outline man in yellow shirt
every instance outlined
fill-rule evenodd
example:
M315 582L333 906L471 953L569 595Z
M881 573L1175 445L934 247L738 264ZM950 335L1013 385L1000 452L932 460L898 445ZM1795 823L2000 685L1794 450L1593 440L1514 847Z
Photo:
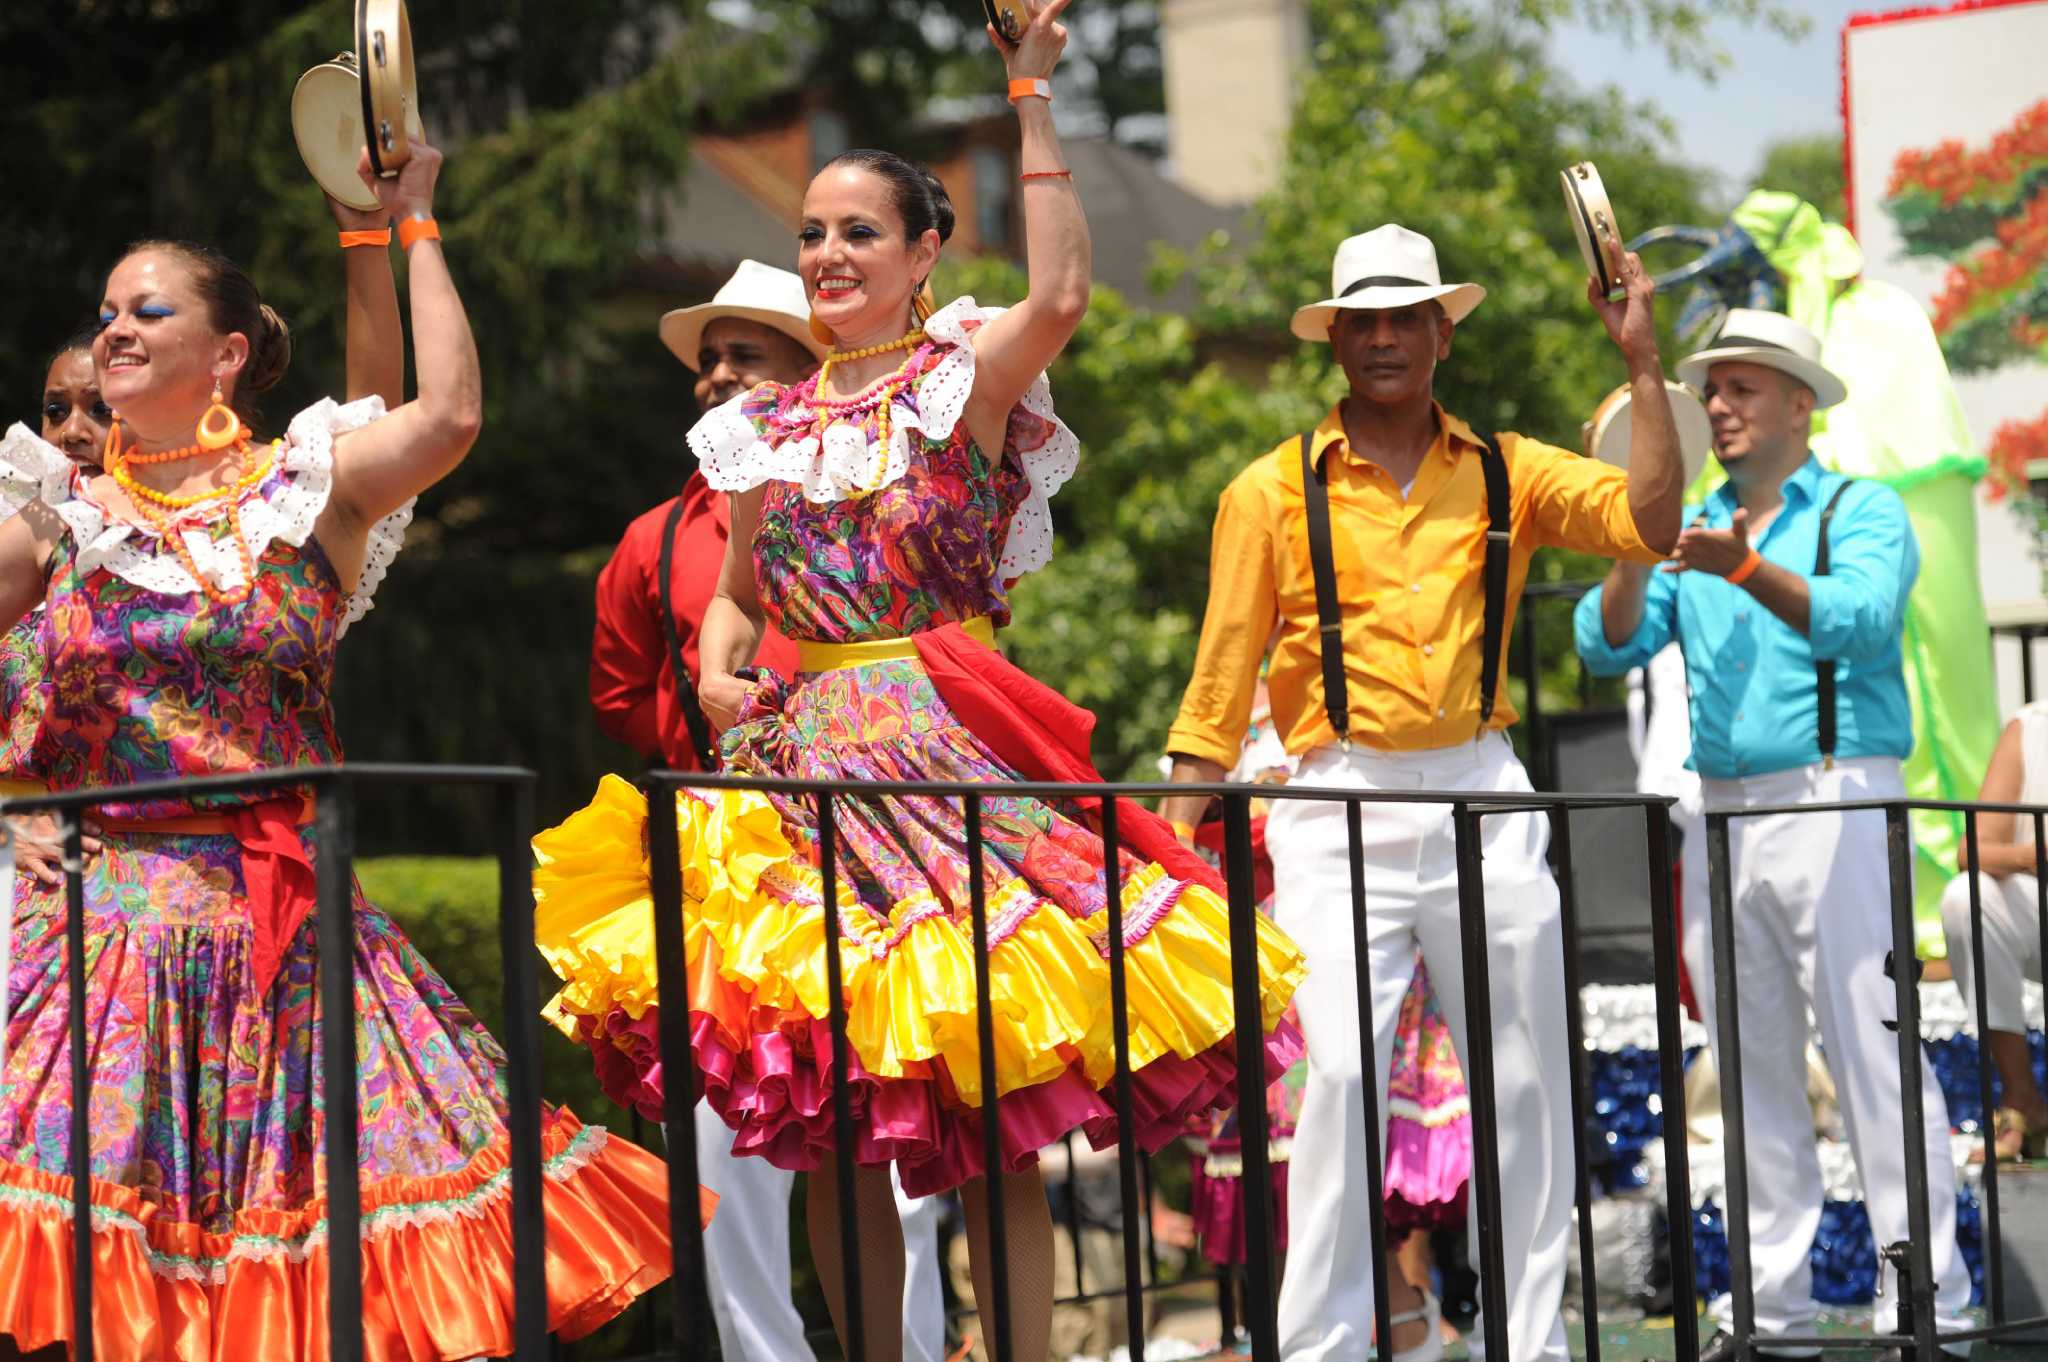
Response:
M1528 780L1502 731L1517 718L1500 681L1502 653L1534 548L1549 544L1647 564L1659 561L1679 536L1683 470L1654 329L1652 286L1632 255L1624 266L1625 300L1593 299L1632 382L1635 437L1628 473L1513 433L1490 441L1434 402L1433 373L1451 355L1455 328L1485 297L1476 284L1443 284L1431 241L1392 223L1344 242L1336 257L1331 298L1296 313L1295 335L1330 342L1351 390L1308 436L1291 438L1246 469L1222 494L1212 542L1211 593L1193 676L1168 741L1175 783L1216 781L1236 758L1269 640L1272 713L1303 785L1381 790L1528 791ZM1352 942L1348 844L1342 805L1281 801L1267 821L1278 922L1309 951L1311 971L1296 1000L1309 1043L1310 1073L1292 1155L1294 1184L1318 1191L1290 1202L1289 1263L1278 1306L1281 1352L1291 1362L1361 1362L1369 1356L1373 1314L1371 1244L1355 950L1369 956L1380 1121L1398 1012L1420 947L1462 1059L1468 1055L1452 822L1446 805L1366 805L1367 941ZM1562 1299L1574 1184L1558 898L1546 861L1547 821L1522 814L1483 822L1509 1351L1515 1362L1565 1362ZM1201 797L1174 796L1164 811L1185 833L1204 811ZM1414 1358L1440 1351L1434 1321ZM1319 572L1312 539L1329 545ZM1322 502L1325 533L1310 532ZM1319 637L1341 643L1325 658Z

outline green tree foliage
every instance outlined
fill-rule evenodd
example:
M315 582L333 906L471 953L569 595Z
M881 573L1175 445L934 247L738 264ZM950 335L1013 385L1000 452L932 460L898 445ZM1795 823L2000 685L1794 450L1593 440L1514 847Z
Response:
M1843 141L1839 134L1827 133L1780 139L1766 148L1752 186L1792 192L1818 207L1829 220L1843 222L1846 212L1846 175L1843 157Z
M1436 26L1400 28L1392 21L1403 8L1329 0L1316 6L1317 60L1296 112L1280 187L1257 205L1246 240L1224 242L1193 267L1204 301L1194 319L1142 315L1104 290L1053 377L1057 400L1086 445L1081 474L1060 500L1061 552L1050 567L1019 586L1012 646L1020 662L1099 714L1096 755L1107 771L1143 773L1156 758L1185 681L1208 590L1207 545L1217 494L1248 462L1317 420L1344 388L1322 345L1245 349L1243 337L1281 338L1294 307L1325 295L1334 248L1345 236L1398 220L1433 237L1447 278L1483 281L1490 297L1459 331L1438 388L1447 405L1483 428L1516 430L1571 447L1597 400L1626 376L1584 294L1584 274L1556 183L1559 168L1596 156L1623 226L1700 218L1701 177L1662 154L1663 126L1653 112L1572 88L1526 38L1455 14ZM1531 573L1535 581L1597 574L1599 564L1546 552ZM1544 656L1562 661L1571 653L1565 611L1546 612L1540 640ZM995 298L1013 296L1020 282L992 277L984 265L973 282Z

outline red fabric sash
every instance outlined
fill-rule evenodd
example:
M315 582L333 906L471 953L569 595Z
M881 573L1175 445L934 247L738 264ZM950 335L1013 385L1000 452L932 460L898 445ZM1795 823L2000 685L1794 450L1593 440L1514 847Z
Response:
M1094 783L1103 780L1088 754L1095 717L1005 660L999 653L976 641L956 624L913 635L920 659L943 702L980 741L1027 780ZM1158 862L1173 877L1203 885L1220 894L1227 892L1221 875L1199 856L1181 844L1165 821L1127 798L1116 801L1121 845L1147 861ZM1076 800L1085 810L1095 811L1098 799Z
M254 926L254 968L261 992L267 994L295 935L317 902L315 873L299 833L306 809L301 798L287 797L235 810L228 819L242 850L244 884Z

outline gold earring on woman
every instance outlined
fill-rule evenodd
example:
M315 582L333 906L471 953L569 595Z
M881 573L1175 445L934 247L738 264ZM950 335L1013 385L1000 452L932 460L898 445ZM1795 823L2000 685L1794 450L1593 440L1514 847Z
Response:
M828 347L836 344L836 335L813 311L810 316L808 325L811 334L819 343Z
M197 443L208 451L217 451L235 444L243 433L242 423L234 411L225 405L222 388L217 380L211 395L211 404L201 419L197 431Z
M935 311L935 297L928 279L919 286L913 297L913 313L916 324L921 327Z

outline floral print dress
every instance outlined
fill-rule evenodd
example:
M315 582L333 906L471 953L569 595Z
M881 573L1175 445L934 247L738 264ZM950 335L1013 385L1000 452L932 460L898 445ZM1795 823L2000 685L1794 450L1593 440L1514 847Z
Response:
M315 923L308 915L266 954L250 828L284 829L285 852L264 851L269 885L312 855L297 796L168 796L103 807L105 849L84 869L87 963L82 980L67 970L62 892L27 892L12 922L4 1082L0 1090L0 1262L38 1290L0 1292L0 1331L28 1350L69 1337L72 1200L69 990L86 989L97 1350L113 1362L324 1358L327 1213ZM363 612L401 541L410 506L374 527L360 585L346 590L312 532L331 485L333 437L382 413L374 400L305 411L271 450L272 472L238 507L255 580L240 604L214 603L173 550L97 501L92 480L19 425L0 444L0 501L9 514L35 498L63 521L34 638L45 664L31 682L42 716L29 739L26 772L60 790L339 762L330 692L337 641ZM469 1358L511 1351L510 1206L503 1051L385 914L355 891L353 910L366 1350L378 1362ZM572 1336L607 1320L668 1272L664 1173L651 1156L556 1111L543 1120L551 1325ZM222 589L244 585L243 560L222 517L181 523L191 561Z
M1007 712L962 717L960 669L936 666L944 634L967 653L943 653L1039 711L1066 703L951 626L1009 621L1008 584L1051 557L1049 498L1076 468L1079 444L1055 414L1043 375L1010 413L1001 450L978 447L963 418L975 376L974 332L994 315L968 298L941 310L893 383L828 411L815 384L764 385L707 415L689 436L707 481L726 492L764 489L753 553L761 602L782 632L811 650L798 676L760 672L722 751L729 772L820 781L960 781L991 786L980 802L1002 1163L1013 1171L1032 1165L1040 1148L1079 1127L1101 1148L1115 1139L1104 853L1092 808L1002 793L1022 772L999 751ZM960 800L866 794L836 799L838 903L857 1159L896 1163L908 1194L943 1191L983 1171L968 838ZM814 1168L835 1148L816 801L755 793L700 792L678 799L693 1047L707 1099L736 1132L735 1149L792 1169ZM551 1013L591 1047L609 1090L656 1112L661 1084L652 1043L660 993L653 969L640 795L609 780L594 804L537 841L540 945L566 983ZM1121 867L1137 1139L1156 1150L1195 1115L1236 1100L1226 905L1212 887L1132 853L1134 826L1126 821ZM1257 940L1260 1020L1272 1077L1298 1052L1298 1034L1281 1020L1304 964L1284 934L1261 919ZM818 644L881 644L881 656L821 659Z

